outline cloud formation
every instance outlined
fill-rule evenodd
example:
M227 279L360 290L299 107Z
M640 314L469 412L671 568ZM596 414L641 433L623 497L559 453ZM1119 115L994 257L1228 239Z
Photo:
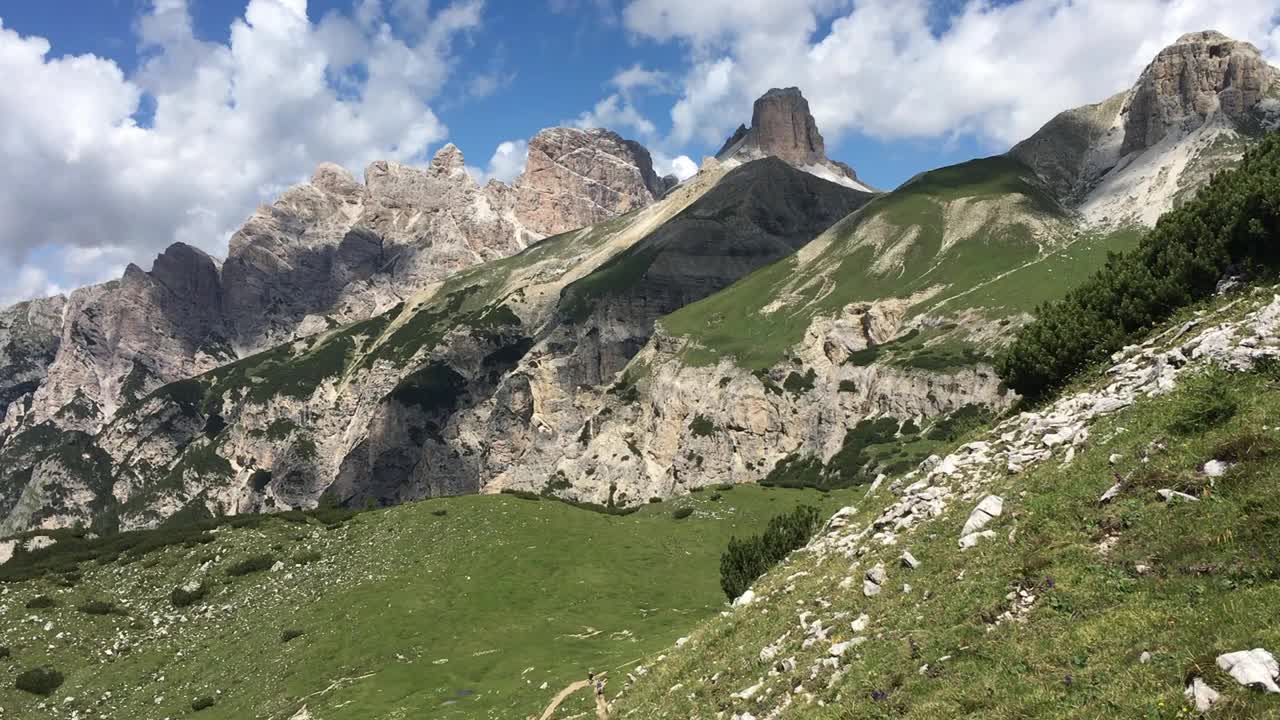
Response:
M493 179L509 184L524 171L528 153L528 142L524 139L503 141L498 145L485 168L467 166L467 171L476 182L482 185Z
M426 103L439 92L449 74L451 45L480 26L481 1L459 0L429 13L421 2L359 0L350 16L331 12L315 23L307 18L305 0L250 0L225 45L196 38L186 0L155 0L137 24L143 63L130 77L113 61L90 55L57 57L45 38L25 35L0 24L0 113L0 188L0 258L18 270L18 281L0 289L0 303L107 279L128 259L139 259L179 240L222 255L227 237L257 205L308 175L321 160L334 160L358 172L374 158L414 160L445 136L446 129ZM85 251L100 255L86 263Z
M626 28L638 37L685 46L689 70L682 79L680 95L671 108L670 142L717 144L741 120L749 117L752 100L771 87L800 85L809 100L819 126L830 141L858 131L883 140L971 135L999 150L1027 136L1060 110L1098 101L1129 86L1157 51L1186 32L1212 28L1254 43L1273 56L1278 42L1274 19L1280 7L1276 0L1238 0L1230 3L1195 0L1025 0L1009 3L968 0L939 22L939 6L926 0L799 0L785 4L768 0L632 0L622 13Z

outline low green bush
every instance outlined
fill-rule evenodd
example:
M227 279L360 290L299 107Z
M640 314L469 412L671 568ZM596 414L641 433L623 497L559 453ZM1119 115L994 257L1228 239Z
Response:
M690 516L693 512L693 507L681 507L673 510L671 513L672 518L678 520L684 519Z
M37 595L25 603L25 608L30 609L46 609L55 607L57 604L53 598L45 595Z
M215 699L209 696L203 696L192 701L191 706L193 711L196 712L209 708L215 705Z
M1184 381L1172 401L1173 414L1168 426L1172 432L1184 435L1196 433L1222 425L1237 414L1240 402L1230 387L1225 370L1213 370L1191 377Z
M98 600L88 600L76 607L78 611L86 614L95 615L124 614L122 610L118 608L113 602Z
M16 677L15 684L15 689L46 698L57 690L64 683L64 677L62 673L50 668L36 668L25 671Z
M283 643L287 643L303 635L305 633L300 629L294 628L284 629L281 635L281 640Z
M235 563L228 567L226 571L229 576L242 576L257 572L268 570L273 566L276 561L276 557L271 554L260 554L246 558Z

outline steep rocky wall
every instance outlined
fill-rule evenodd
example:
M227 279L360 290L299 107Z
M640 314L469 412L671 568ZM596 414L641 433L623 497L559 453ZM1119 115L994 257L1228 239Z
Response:
M62 295L25 302L0 310L0 419L4 418L9 404L34 391L47 375L47 368L55 356L61 340L62 317L66 306L66 299Z

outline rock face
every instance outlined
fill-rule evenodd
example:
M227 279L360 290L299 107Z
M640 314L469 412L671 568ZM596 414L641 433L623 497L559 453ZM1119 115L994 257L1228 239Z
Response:
M553 235L589 225L650 204L668 189L669 183L655 174L649 152L638 143L623 139L615 133L601 129L554 128L540 133L531 141L525 173L516 183L516 213L522 223L536 233Z
M56 354L61 338L62 315L68 301L62 295L19 303L0 311L0 421L4 417L10 403L34 391L47 375L47 369Z
M1263 131L1280 126L1280 71L1266 63L1256 47L1213 31L1186 34L1156 56L1131 89L1097 104L1063 112L1009 153L1034 169L1065 203L1078 209L1089 222L1153 224L1160 215L1193 195L1216 171L1232 166Z
M751 127L740 126L726 142L715 157L722 162L740 163L763 157L776 157L793 166L828 180L865 192L874 190L860 181L853 169L846 165L829 160L826 155L824 140L810 111L808 103L797 87L771 89L754 102Z
M1132 91L1124 127L1125 135L1121 150L1122 155L1141 151L1156 145L1172 134L1185 134L1201 126L1211 115L1220 114L1238 124L1250 121L1252 111L1264 99L1277 77L1277 71L1265 62L1257 48L1248 43L1236 41L1216 31L1204 31L1185 35L1160 52L1144 72Z
M227 343L223 319L218 268L213 259L197 249L177 243L158 256L150 273L130 264L121 280L73 292L69 302L58 352L41 387L33 393L32 412L37 421L61 415L66 428L94 433L121 405L135 400L162 384L206 371L235 358Z
M31 393L23 418L28 426L59 417L64 427L94 433L119 410L159 387L295 339L374 316L461 269L514 254L548 234L578 227L647 205L665 190L645 149L608 131L544 130L531 142L530 170L511 187L493 180L482 188L467 174L462 153L451 144L441 149L426 169L381 160L367 166L363 185L339 165L321 164L309 182L290 189L271 205L260 208L231 239L228 258L221 264L194 248L177 243L160 255L149 273L132 264L119 281L77 291L69 298L23 304L0 313L0 380L0 419L11 402Z
M462 154L452 145L446 145L425 169L380 160L367 166L363 187L341 168L322 164L310 183L290 190L270 207L260 209L233 238L223 274L228 322L242 355L341 324L360 320L389 308L420 289L465 267L514 254L542 236L524 227L516 217L511 189L497 182L481 188L466 173Z

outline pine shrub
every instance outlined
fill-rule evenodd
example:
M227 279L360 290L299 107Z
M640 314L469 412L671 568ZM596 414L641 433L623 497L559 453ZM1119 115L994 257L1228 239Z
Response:
M271 553L252 556L237 562L227 568L227 574L233 576L242 576L257 572L268 570L273 566L276 561L276 557Z
M997 369L1007 385L1025 397L1036 400L1053 392L1088 365L1102 362L1136 336L1171 316L1174 312L1214 293L1219 281L1227 271L1249 274L1273 274L1280 264L1280 246L1274 239L1280 231L1280 135L1272 133L1247 153L1237 169L1219 173L1192 200L1165 214L1132 252L1112 255L1100 271L1065 297L1036 309L1036 319L1023 328L998 360Z
M39 696L47 697L57 690L64 682L63 674L50 668L36 668L25 671L16 677L15 684L16 689Z
M728 548L721 558L720 568L722 589L730 600L736 598L748 589L752 583L791 552L805 545L817 530L820 524L820 514L816 507L805 505L785 514L775 516L762 534L743 539L731 538Z

